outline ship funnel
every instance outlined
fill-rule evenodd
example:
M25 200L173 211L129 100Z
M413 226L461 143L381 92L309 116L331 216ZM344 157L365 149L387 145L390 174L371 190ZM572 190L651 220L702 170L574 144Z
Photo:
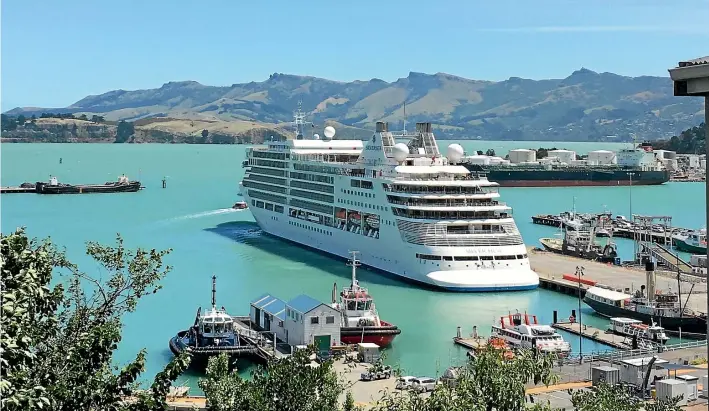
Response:
M432 131L432 126L430 122L418 122L420 123L416 123L416 131L420 133L431 133Z
M386 122L376 122L376 132L388 132L388 123Z
M652 259L648 259L645 263L646 275L646 286L647 298L648 302L653 301L655 297L656 288L656 284L655 263Z

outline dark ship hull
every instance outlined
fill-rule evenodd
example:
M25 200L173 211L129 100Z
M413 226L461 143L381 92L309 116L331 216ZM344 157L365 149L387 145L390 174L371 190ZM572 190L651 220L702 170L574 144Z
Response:
M196 346L190 341L189 330L184 330L179 332L169 340L169 347L172 353L176 356L186 351L192 358L192 365L205 365L210 357L219 355L225 353L229 356L238 358L248 356L254 356L257 352L257 348L244 342L244 345L221 345L217 346L213 345L200 346Z
M120 183L112 182L104 184L88 185L73 185L65 184L53 185L43 182L37 182L35 188L37 194L78 194L103 193L138 192L141 188L141 183L137 181L133 181L128 183Z
M626 317L636 319L642 321L647 324L651 324L653 321L667 330L677 331L681 328L682 332L705 334L707 333L707 321L706 317L687 316L681 318L677 317L663 317L653 316L625 308L602 303L588 298L584 298L584 302L592 308L599 314L609 318L614 317Z
M574 186L626 186L631 185L631 177L628 173L632 173L632 185L660 185L670 180L670 174L668 170L656 171L648 171L629 168L609 167L557 167L550 169L546 169L539 167L478 165L474 164L463 164L467 169L474 173L483 173L487 175L488 180L499 183L503 187L544 187L555 186L559 187Z

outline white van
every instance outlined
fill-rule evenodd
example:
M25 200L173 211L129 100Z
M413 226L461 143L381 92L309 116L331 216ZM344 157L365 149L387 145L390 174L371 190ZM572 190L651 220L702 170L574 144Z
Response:
M417 377L412 380L411 385L411 389L421 393L426 392L433 391L435 387L436 383L435 379L427 377Z
M415 378L416 377L410 376L405 376L397 379L396 385L395 388L399 390L407 390L411 388L412 382Z

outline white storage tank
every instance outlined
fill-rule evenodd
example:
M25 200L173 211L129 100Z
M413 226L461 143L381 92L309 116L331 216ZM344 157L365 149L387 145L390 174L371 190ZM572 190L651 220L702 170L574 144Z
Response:
M569 150L565 150L551 150L547 152L549 156L557 157L561 163L571 164L571 161L576 160L576 152Z
M489 157L490 165L499 165L504 160L500 157L494 156L490 156L492 157Z
M686 382L675 379L664 379L656 382L655 386L656 388L656 399L671 399L675 397L682 397L676 405L681 406L687 405L687 386Z
M490 163L490 157L489 157L485 155L470 155L472 156L468 156L464 157L464 161L470 163L468 164L483 165L489 165Z
M508 155L509 157L509 161L514 164L530 162L536 161L536 151L528 149L514 149L509 151Z
M587 158L589 161L593 161L598 165L606 165L617 164L617 157L615 152L607 150L595 150L589 152Z

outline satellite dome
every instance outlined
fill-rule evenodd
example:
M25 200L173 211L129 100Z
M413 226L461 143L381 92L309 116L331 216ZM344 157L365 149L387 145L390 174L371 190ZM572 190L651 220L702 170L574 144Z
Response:
M335 128L331 126L327 126L324 130L324 135L326 139L331 139L335 136L336 132Z
M447 152L447 156L450 162L455 163L459 163L462 158L464 154L464 150L461 145L455 143L448 145Z
M394 145L393 150L393 155L396 161L400 163L402 162L408 157L409 153L409 149L407 145L403 143L398 143Z
M317 140L321 139L320 138L319 134L314 134L313 137L313 139Z

